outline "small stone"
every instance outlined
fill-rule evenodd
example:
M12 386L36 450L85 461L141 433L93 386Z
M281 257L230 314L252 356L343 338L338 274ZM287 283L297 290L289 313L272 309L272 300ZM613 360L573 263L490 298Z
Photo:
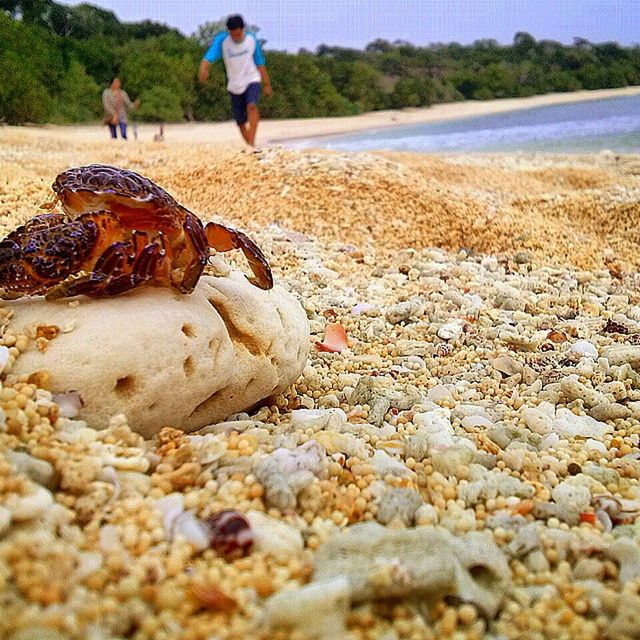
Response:
M438 337L444 340L458 340L462 336L463 330L462 324L458 321L454 321L443 325L438 329L437 334Z
M549 570L550 566L549 562L546 556L542 550L535 550L528 555L525 561L526 566L534 573L541 573Z
M518 374L522 374L524 369L523 365L511 357L503 355L496 358L492 361L492 366L498 371L506 376L510 376Z
M421 525L438 524L439 518L439 512L434 506L428 503L424 503L415 511L414 518L417 525Z
M634 369L640 369L640 345L615 345L605 350L605 355L611 366L618 366L628 364Z
M494 297L493 302L494 307L497 308L509 311L523 311L525 308L525 302L517 290L514 292L510 286L509 290L501 291Z
M587 487L570 485L565 481L557 485L552 492L552 496L559 508L558 517L569 522L573 522L582 513L589 509L591 501L591 493Z
M541 435L545 435L549 433L553 426L553 421L555 417L555 408L550 403L544 402L537 407L524 407L521 414L528 428L535 433Z
M57 483L57 475L53 465L46 461L32 456L27 453L9 450L5 454L7 458L14 466L17 472L26 474L32 481L48 489L53 490Z
M394 325L409 321L412 316L418 316L421 312L421 304L411 301L407 301L399 303L388 309L385 315L387 322Z
M502 457L505 464L509 469L516 471L520 471L522 470L526 454L526 449L521 447L513 447L509 445L504 452Z
M590 416L600 422L604 422L612 420L628 418L631 414L631 410L622 404L605 402L594 406L589 412Z
M581 383L573 375L560 380L560 385L561 391L569 403L575 400L581 399L586 408L592 408L601 404L609 404L604 395L593 389Z
M0 345L0 372L3 370L9 361L10 354L8 346Z
M412 524L416 511L422 504L422 498L415 490L406 488L388 489L382 497L379 504L376 519L382 524L387 524L397 518L404 524L408 526Z
M445 386L440 384L430 389L427 393L427 397L429 401L436 403L440 403L446 400L454 399L451 391Z
M540 535L540 527L537 523L533 523L520 528L513 540L507 545L506 550L509 555L516 558L524 557L541 546Z
M343 425L347 423L347 417L344 411L339 408L333 408L329 409L299 409L291 411L291 424L293 428L303 431L309 429L314 431L338 429Z
M634 540L627 538L619 538L610 545L606 554L618 562L620 569L619 579L622 584L635 580L640 577L640 545Z
M493 422L489 419L481 415L468 415L463 418L461 422L463 428L468 430L473 431L479 428L486 429L491 428L495 426Z
M461 466L469 465L474 459L475 453L471 448L464 446L452 446L447 448L431 452L431 459L434 469L442 474L446 477L454 476Z
M11 513L12 519L16 521L31 520L41 517L53 505L54 501L52 493L44 487L38 485L34 485L34 489L30 494L19 496L11 493L6 500L4 505Z
M574 437L578 436L591 438L602 439L605 434L613 432L613 427L605 423L600 422L589 416L579 416L567 409L562 408L557 411L556 417L553 422L553 428L559 435L567 437Z
M581 356L591 358L595 360L598 358L598 351L596 347L590 342L586 340L576 340L571 346L571 351L577 353Z
M576 564L573 571L574 578L580 580L594 579L599 580L603 580L605 568L603 562L595 558L580 558Z
M253 533L253 548L258 552L262 552L273 557L280 562L284 562L303 553L304 543L301 533L288 523L269 517L259 511L249 511L246 515Z
M385 452L381 450L377 450L371 460L375 473L382 478L389 475L400 477L410 477L415 474L404 464L394 459Z
M333 576L328 579L311 583L296 589L289 589L278 592L266 601L265 606L266 621L271 629L282 629L288 632L295 630L297 635L317 639L342 638L346 637L346 625L352 592L351 584L345 576Z

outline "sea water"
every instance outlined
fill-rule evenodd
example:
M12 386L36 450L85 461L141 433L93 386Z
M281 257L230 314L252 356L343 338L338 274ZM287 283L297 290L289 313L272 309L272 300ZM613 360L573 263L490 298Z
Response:
M640 153L640 95L626 97L535 107L496 114L471 117L448 121L376 129L351 134L298 140L287 145L298 148L319 147L349 151L384 150L423 152L496 151L532 151L566 153L590 153L606 149L622 153Z

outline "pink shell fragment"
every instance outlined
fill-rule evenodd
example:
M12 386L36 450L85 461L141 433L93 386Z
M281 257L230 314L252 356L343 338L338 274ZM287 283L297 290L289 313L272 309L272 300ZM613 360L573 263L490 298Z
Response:
M339 352L347 348L348 348L348 340L346 331L343 325L339 323L327 323L325 330L325 336L322 342L315 341L316 348L320 351L329 352Z

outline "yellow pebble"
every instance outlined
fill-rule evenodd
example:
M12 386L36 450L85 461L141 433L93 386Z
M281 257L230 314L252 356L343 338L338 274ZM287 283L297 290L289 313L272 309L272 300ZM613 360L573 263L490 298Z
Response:
M471 625L476 621L477 617L477 612L474 606L467 604L462 604L458 610L458 617L460 621L465 625Z

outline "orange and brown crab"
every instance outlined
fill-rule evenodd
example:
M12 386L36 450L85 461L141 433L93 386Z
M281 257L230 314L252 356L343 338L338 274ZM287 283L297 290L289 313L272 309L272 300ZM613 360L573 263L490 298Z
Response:
M158 286L173 286L185 294L193 291L207 263L210 248L223 252L235 249L242 250L254 274L249 280L259 288L270 289L273 285L273 277L268 263L259 247L243 233L214 222L203 225L199 218L177 202L163 189L150 180L132 171L106 165L95 164L67 170L58 175L52 186L57 198L42 207L52 209L59 201L65 213L50 213L36 216L9 234L0 244L0 285L6 298L45 294L48 300L81 294L97 297L116 295L146 283Z

